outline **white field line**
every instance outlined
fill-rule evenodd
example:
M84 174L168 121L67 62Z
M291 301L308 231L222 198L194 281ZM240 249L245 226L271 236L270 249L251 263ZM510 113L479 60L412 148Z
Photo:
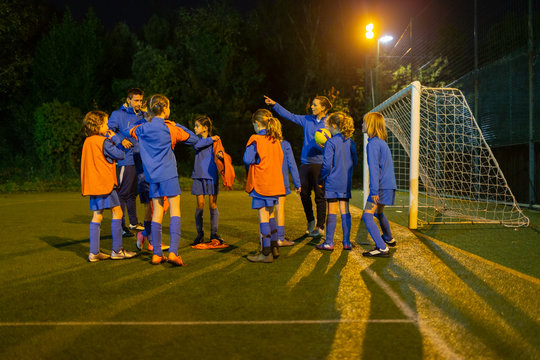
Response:
M37 326L190 326L213 325L292 325L303 324L310 325L346 323L413 323L415 320L407 319L324 319L320 320L271 320L221 321L130 321L91 321L87 322L81 321L65 321L56 322L52 321L36 322L0 322L0 327L14 327Z
M372 270L366 267L363 271L391 298L396 305L411 322L415 323L421 332L428 337L436 348L437 348L441 355L448 359L462 359L462 357L455 353L450 347L430 326L423 322L420 325L418 313L411 308L405 301L401 299L399 295L380 277ZM363 210L351 205L350 208L350 212L355 215L361 214ZM362 262L358 251L353 251L354 258L360 265ZM394 224L395 227L398 224Z

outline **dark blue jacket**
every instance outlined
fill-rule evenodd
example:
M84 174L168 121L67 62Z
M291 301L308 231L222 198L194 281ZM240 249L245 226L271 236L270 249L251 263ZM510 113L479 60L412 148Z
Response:
M324 159L319 178L320 185L324 181L325 187L325 191L331 192L346 193L348 198L351 198L352 179L353 169L357 164L357 151L355 143L351 138L345 139L340 132L331 138L325 143L324 152Z
M323 117L320 121L317 121L317 117L313 115L297 115L291 113L280 105L277 102L272 108L278 115L303 127L304 131L304 138L301 156L301 164L322 164L323 160L322 148L314 141L314 135L317 130L325 127L325 121L327 116Z

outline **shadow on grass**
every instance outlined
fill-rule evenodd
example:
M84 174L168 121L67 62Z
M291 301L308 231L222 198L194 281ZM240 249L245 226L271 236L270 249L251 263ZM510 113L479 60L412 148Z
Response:
M369 322L366 327L363 345L363 359L392 358L423 359L423 339L418 326L414 323L390 324ZM388 318L389 314L396 313L400 317L407 318L404 314L374 280L364 270L361 275L371 295L370 304L370 319L376 320ZM393 270L392 261L392 257L376 259L368 268L387 281L390 279L395 282L403 278L394 278L388 270ZM411 303L407 304L416 312L416 305L415 298L409 287L408 282L402 281L400 284L400 291L406 299L411 299ZM392 318L396 318L395 314ZM391 342L392 346L388 346Z
M505 297L489 286L481 279L435 243L424 237L420 233L415 232L419 240L432 251L434 255L454 273L460 278L462 282L478 295L485 303L489 305L492 311L497 314L512 314L511 318L507 316L500 318L513 330L520 334L521 338L526 340L530 344L538 344L538 339L537 334L540 334L540 327L537 322L519 308L512 303ZM509 347L506 341L506 337L503 333L484 324L471 314L469 315L464 312L457 312L461 315L461 319L457 319L454 315L454 320L461 320L464 326L471 328L476 335L484 339L486 344L490 344L492 349L503 357L511 357L515 352L515 348ZM439 302L434 302L439 304L448 302L448 299L442 299L434 293L430 296L439 297ZM421 284L417 284L417 288L421 291ZM443 308L442 311L450 311Z
M75 239L59 237L55 236L45 236L38 238L53 247L65 251L70 251L74 253L79 257L85 259L89 258L88 257L89 246L88 248L89 241L88 238L76 240ZM107 239L108 240L112 239L111 235L101 237L101 240Z

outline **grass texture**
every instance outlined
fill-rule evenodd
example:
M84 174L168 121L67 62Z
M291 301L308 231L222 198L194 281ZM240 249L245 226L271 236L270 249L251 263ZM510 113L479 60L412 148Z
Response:
M352 252L341 251L341 228L338 220L334 252L322 252L313 248L319 241L304 237L305 219L300 201L294 194L287 197L287 237L298 240L296 246L281 249L281 257L271 264L251 264L244 257L258 249L258 218L247 194L237 191L220 193L218 204L220 215L219 233L232 247L219 250L195 250L187 246L195 236L194 214L195 200L187 191L182 197L182 238L180 252L187 267L174 268L169 265L150 266L147 251L132 260L88 263L88 226L91 216L86 199L75 193L1 194L0 211L4 232L0 257L0 359L113 359L172 358L185 359L364 359L515 358L532 359L540 357L540 281L538 277L538 262L529 266L505 250L519 248L495 239L494 234L505 232L506 243L518 242L535 260L538 255L538 227L515 231L497 227L445 231L433 228L420 232L412 232L399 224L399 213L388 214L399 243L389 259L366 259L360 253L373 246L360 219L361 211L352 207L354 248ZM101 231L101 249L111 252L110 214L106 212ZM134 238L124 238L125 249L135 250ZM168 214L164 223L164 241L168 242ZM207 209L204 215L206 233L209 234L209 214ZM361 201L361 194L355 193L352 201ZM467 242L467 233L475 235Z

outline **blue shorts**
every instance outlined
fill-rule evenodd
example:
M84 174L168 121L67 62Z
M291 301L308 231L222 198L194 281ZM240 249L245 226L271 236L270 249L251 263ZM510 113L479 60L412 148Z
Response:
M379 202L377 203L384 205L394 205L395 197L395 193L396 191L392 189L380 189L379 192ZM367 200L369 202L374 203L371 196L370 194Z
M95 211L112 208L120 205L119 197L115 189L110 194L104 195L90 195L90 210Z
M254 191L256 190L252 190L249 194L250 197L252 197L252 209L259 209L265 207L271 207L277 205L279 201L279 196L264 196L259 194Z
M215 183L212 179L193 178L192 190L191 191L192 195L217 195L219 191L219 183Z
M169 197L173 197L181 194L181 191L178 179L178 177L176 177L162 182L156 183L149 183L149 198Z
M349 199L351 198L351 194L346 192L337 192L325 191L325 198L328 199Z

